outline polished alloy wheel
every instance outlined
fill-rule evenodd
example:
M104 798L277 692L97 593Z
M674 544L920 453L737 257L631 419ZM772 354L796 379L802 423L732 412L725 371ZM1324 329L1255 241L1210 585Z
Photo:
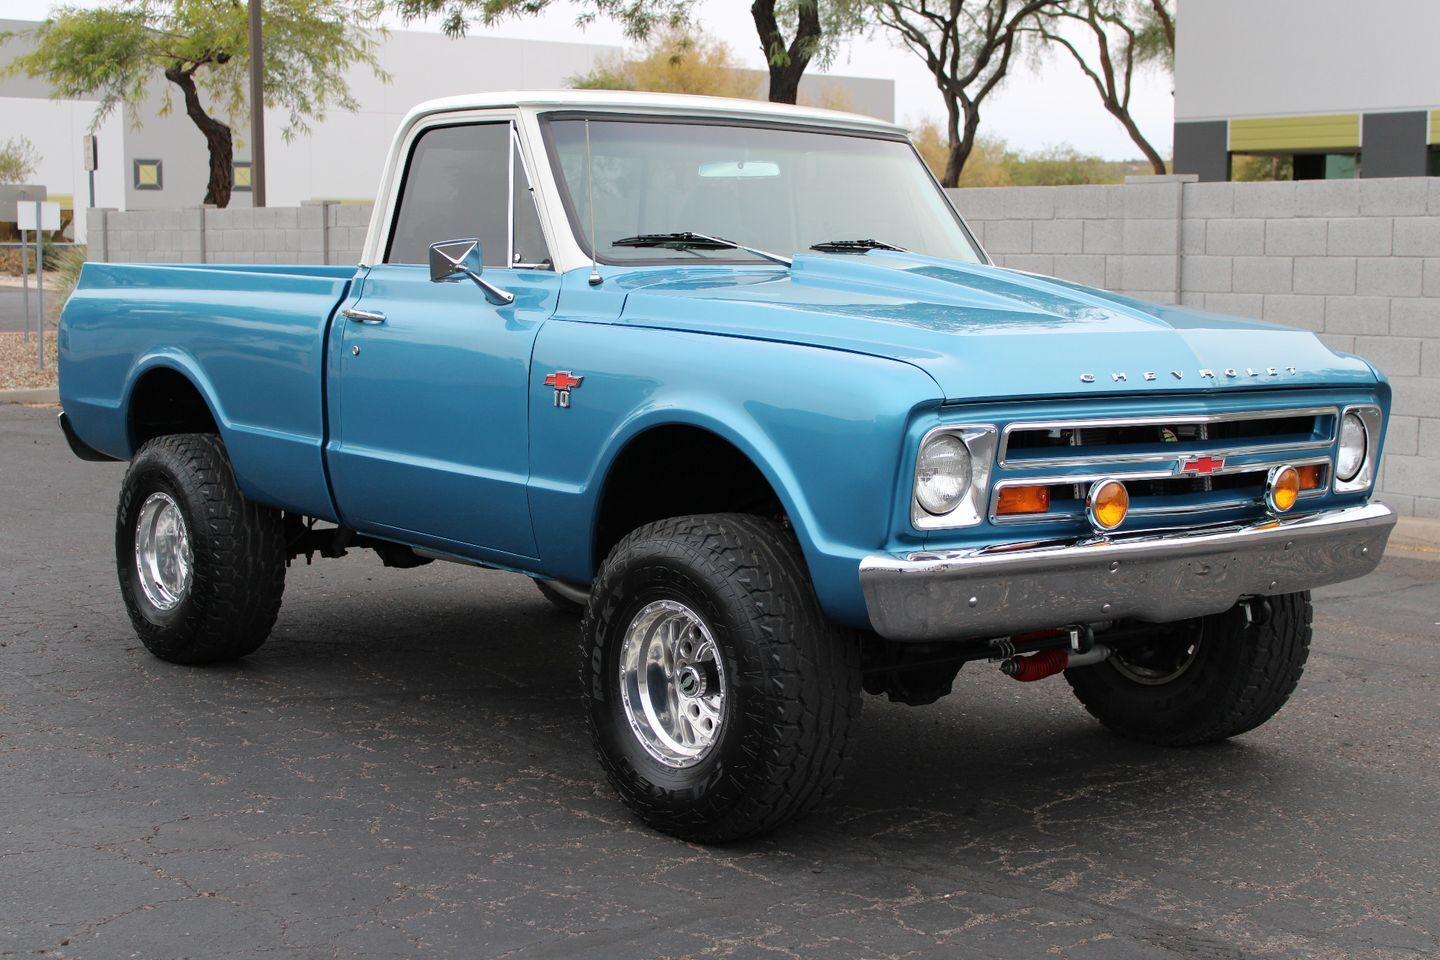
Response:
M675 600L659 600L642 607L634 616L623 638L620 653L621 699L630 728L648 753L666 766L687 768L703 760L718 740L725 718L725 670L715 642L703 620L692 609Z
M167 493L155 492L143 502L138 515L135 537L135 559L139 582L148 601L158 610L168 611L174 608L188 595L192 581L194 557L187 526L178 504Z

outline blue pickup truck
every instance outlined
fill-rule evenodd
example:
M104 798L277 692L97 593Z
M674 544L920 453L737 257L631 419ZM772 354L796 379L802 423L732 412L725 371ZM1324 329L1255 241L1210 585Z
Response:
M864 692L919 706L947 694L962 664L990 662L1017 681L1064 674L1084 708L1118 734L1160 746L1231 738L1268 720L1294 691L1310 645L1310 588L1364 575L1378 564L1395 517L1371 498L1391 395L1384 378L1364 359L1334 353L1306 331L1144 302L992 265L898 127L855 115L713 99L569 92L472 96L426 103L410 113L395 136L359 267L87 264L60 326L61 428L81 458L129 460L115 527L120 590L139 637L155 656L186 665L234 659L256 651L277 621L289 561L365 548L397 568L444 560L518 572L581 617L581 694L601 762L623 801L655 828L705 843L754 835L789 821L835 790Z

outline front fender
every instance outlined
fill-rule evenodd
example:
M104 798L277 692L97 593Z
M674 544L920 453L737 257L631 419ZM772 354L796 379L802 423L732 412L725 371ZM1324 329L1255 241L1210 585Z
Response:
M891 517L906 428L917 407L938 404L939 389L929 375L906 363L835 350L721 336L560 320L549 321L537 339L532 365L530 502L537 544L546 574L579 583L592 579L601 559L593 555L593 535L608 472L629 443L654 427L686 425L716 434L746 455L771 484L792 522L823 608L835 619L860 627L868 623L858 578L859 560L870 551L903 547L891 541ZM586 378L572 393L569 407L557 406L543 378L556 370L567 370ZM687 470L704 470L705 464L675 464L673 481L684 484Z

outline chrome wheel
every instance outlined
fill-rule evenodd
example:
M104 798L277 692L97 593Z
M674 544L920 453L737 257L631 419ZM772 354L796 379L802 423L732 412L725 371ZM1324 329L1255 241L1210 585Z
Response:
M170 611L188 595L192 581L194 558L187 526L178 504L168 494L157 492L151 494L142 504L136 524L135 539L135 559L139 583L148 601L158 610Z
M670 599L651 602L635 614L622 640L619 665L622 703L631 731L650 755L667 766L681 768L695 765L705 758L719 738L725 719L725 670L717 647L703 619L682 603Z

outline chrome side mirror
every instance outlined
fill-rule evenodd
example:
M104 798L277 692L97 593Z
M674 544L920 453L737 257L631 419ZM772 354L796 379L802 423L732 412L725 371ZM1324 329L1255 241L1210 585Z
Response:
M432 282L458 282L469 277L482 290L490 303L497 305L508 305L514 302L514 295L491 284L482 277L483 263L481 242L477 239L459 239L432 244L429 248L429 260L430 278Z

